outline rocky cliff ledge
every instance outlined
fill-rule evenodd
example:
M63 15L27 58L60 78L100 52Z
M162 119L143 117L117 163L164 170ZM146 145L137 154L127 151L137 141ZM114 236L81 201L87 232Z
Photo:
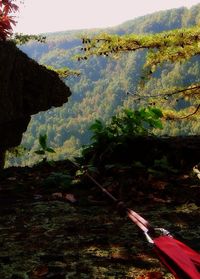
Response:
M20 144L22 133L25 131L30 120L30 116L44 110L46 110L52 107L57 107L68 101L68 98L71 94L70 90L60 79L56 73L45 68L34 61L21 51L11 42L0 42L0 152L2 152L8 148L16 146Z

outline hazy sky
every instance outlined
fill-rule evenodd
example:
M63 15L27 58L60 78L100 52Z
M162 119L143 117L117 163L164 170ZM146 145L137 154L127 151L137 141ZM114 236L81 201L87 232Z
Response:
M36 33L49 32L88 28L105 27L114 26L136 17L148 14L157 11L181 7L190 7L200 2L200 0L121 0L55 0L24 0L24 4L20 10L17 27L15 29L16 32L30 33Z

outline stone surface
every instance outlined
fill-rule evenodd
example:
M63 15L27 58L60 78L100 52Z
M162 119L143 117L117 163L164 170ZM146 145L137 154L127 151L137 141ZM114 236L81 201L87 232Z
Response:
M109 149L107 148L105 153L105 146L99 146L99 149L95 150L91 149L85 157L86 161L89 162L92 160L98 165L115 164L117 163L131 165L134 161L139 162L143 164L148 167L153 165L157 161L158 164L165 164L164 161L171 166L180 168L191 167L199 163L200 153L200 135L194 136L177 136L169 137L141 136L131 137L122 144L114 145Z
M47 69L28 57L28 56L21 51L11 42L0 42L0 148L2 150L19 145L21 140L22 134L25 131L30 120L30 116L38 112L46 110L52 107L56 107L60 106L66 102L71 94L70 90L60 79L56 73Z

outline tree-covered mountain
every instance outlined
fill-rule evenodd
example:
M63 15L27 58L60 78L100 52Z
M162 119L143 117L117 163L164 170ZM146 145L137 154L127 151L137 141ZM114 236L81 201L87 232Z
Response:
M78 77L72 77L65 80L70 87L73 94L68 103L57 109L52 109L46 112L33 116L27 131L24 136L22 144L27 148L33 150L37 148L39 134L47 134L50 145L56 150L56 154L54 158L60 158L77 155L80 146L89 142L91 136L88 129L92 122L98 118L106 120L118 111L124 106L134 108L146 105L152 101L146 100L136 103L131 94L127 95L126 92L140 92L141 96L149 94L154 91L158 92L166 88L171 89L188 85L194 84L200 80L200 59L199 55L184 63L168 64L158 70L154 76L142 87L140 86L143 73L143 68L146 58L146 51L140 51L132 53L123 54L119 58L114 60L108 57L102 56L79 61L73 57L77 54L82 52L82 37L91 36L98 33L106 32L112 34L126 34L135 33L139 34L148 33L155 33L185 27L194 26L200 24L200 4L189 9L183 8L163 11L131 20L113 28L86 30L70 31L46 34L46 43L30 42L22 47L22 50L40 63L56 67L68 67L72 69L80 71L81 75ZM182 134L199 134L200 128L199 122L195 119L170 122L165 122L161 134L173 135ZM178 100L172 99L158 101L156 105L162 108L171 110L172 109L180 110L188 106L188 101L184 99ZM36 156L26 154L22 162L30 163L36 160ZM21 162L20 157L16 161Z

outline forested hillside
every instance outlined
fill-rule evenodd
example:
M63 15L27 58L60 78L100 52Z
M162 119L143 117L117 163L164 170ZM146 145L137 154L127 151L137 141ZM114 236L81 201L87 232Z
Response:
M181 64L165 64L145 85L141 87L141 77L143 73L142 69L146 58L146 51L141 51L124 54L115 60L108 57L93 57L88 60L83 60L79 61L73 57L82 51L82 36L89 36L101 32L105 32L114 34L147 33L153 33L200 24L200 4L189 9L183 8L164 11L141 17L112 28L104 30L100 29L90 30L69 31L57 33L47 34L46 44L31 42L21 47L24 52L42 64L53 66L57 68L62 67L68 67L72 69L80 71L80 76L67 78L66 83L70 87L73 94L70 98L69 102L58 109L53 109L33 116L27 131L24 136L22 144L29 150L34 150L38 148L38 140L39 134L47 134L48 140L48 144L55 149L56 153L53 158L59 159L78 155L80 146L89 142L91 136L88 128L95 119L101 119L106 120L122 108L122 106L133 108L150 105L152 101L144 99L136 103L129 92L140 92L141 96L160 91L167 88L172 90L176 87L188 86L192 83L194 84L200 80L200 56L197 56L186 62ZM164 128L161 132L162 135L175 135L182 134L186 135L199 134L200 128L200 124L195 116L189 119L164 123ZM179 110L188 107L189 101L182 99L157 100L156 105L162 109L175 110ZM22 165L26 163L30 164L39 158L35 155L26 153L24 157L10 160L13 164L18 163Z

